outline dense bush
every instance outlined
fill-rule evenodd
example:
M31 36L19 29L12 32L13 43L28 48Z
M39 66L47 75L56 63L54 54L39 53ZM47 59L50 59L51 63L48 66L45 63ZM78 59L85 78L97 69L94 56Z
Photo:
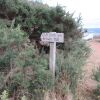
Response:
M57 78L56 87L58 94L60 91L60 94L64 96L65 95L66 97L66 95L70 90L71 92L74 96L76 95L77 83L82 77L82 68L85 63L86 59L87 58L90 51L88 47L88 45L86 45L84 41L80 40L76 40L78 41L73 41L70 46L70 51L68 52L66 52L66 48L64 51L59 51L57 59L57 65L56 72Z
M26 0L25 1L23 0L0 0L0 18L6 19L11 21L11 20L15 19L15 25L16 27L19 23L20 24L23 30L29 33L30 37L30 38L39 37L42 32L51 32L49 31L61 32L65 33L65 37L69 37L73 38L75 37L79 37L81 36L80 31L81 33L81 27L80 21L81 23L81 17L79 17L76 21L73 17L73 14L68 13L70 12L65 12L65 11L62 6L50 7L47 5L45 5L41 3L35 2L30 2Z
M22 99L25 98L24 95L29 99L36 100L42 100L45 92L52 89L52 88L56 90L55 92L62 95L63 96L67 94L65 93L69 90L75 95L77 84L78 81L81 76L81 70L84 63L87 55L88 53L88 49L84 42L76 39L82 36L81 35L80 16L77 20L73 18L73 14L68 13L70 12L65 12L65 11L62 6L50 7L49 6L36 2L29 2L26 0L0 0L0 32L0 92L7 90L9 94L8 98L9 97L14 97L14 100L19 100L22 96ZM52 76L49 70L48 69L48 55L43 54L39 54L37 49L31 44L29 39L28 38L29 35L30 38L38 39L42 32L51 32L49 31L62 32L65 34L65 42L63 46L63 50L58 50L57 55L57 64L56 71L55 84L53 84L53 81ZM27 35L25 32L29 33ZM59 44L56 45L59 46Z
M41 100L41 98L45 92L49 89L51 89L53 85L52 80L52 76L48 69L48 62L45 56L39 56L37 52L34 48L34 46L30 43L29 42L28 38L27 38L25 33L20 30L20 27L18 27L14 29L12 28L1 28L0 31L0 74L1 74L0 78L0 82L1 86L0 85L0 90L2 93L2 90L7 90L9 91L9 95L12 96L16 97L17 100L19 99L19 96L21 96L25 95L29 97L29 98L33 98L36 100L36 98L37 97L41 97L40 98L40 99L38 98L37 99L38 100ZM37 95L38 93L38 96Z
M28 99L29 98L32 98L32 100L42 100L45 92L53 88L54 85L53 82L52 76L48 69L48 57L45 56L47 55L39 55L37 51L34 48L34 47L29 41L26 34L20 30L20 29L19 25L18 27L14 29L12 28L2 28L0 32L0 49L2 52L0 55L0 67L2 70L0 78L0 82L1 86L0 87L0 91L6 90L9 92L9 96L12 96L16 98L17 100L24 95L26 95ZM70 51L68 52L66 52L66 48L63 52L63 50L58 50L57 55L57 62L56 73L55 88L55 92L64 96L70 89L74 96L75 94L77 83L78 81L81 76L82 71L82 67L84 63L87 56L89 50L88 49L84 42L80 40L76 40L78 41L73 41L71 46L70 47Z
M0 94L0 99L3 100L8 100L8 95L7 91L3 91L2 94L1 96Z
M25 33L20 30L20 26L17 26L19 27L13 29L12 27L9 28L5 27L1 27L0 32L0 76L0 91L6 90L9 92L9 96L12 96L16 98L17 100L24 95L25 95L29 98L31 98L34 100L40 100L42 99L45 92L53 88L54 85L53 82L52 76L48 69L48 56L46 57L47 56L43 54L39 55L37 51L34 47L30 42L30 41L27 37L26 33ZM57 90L63 95L70 89L74 96L75 95L75 91L77 86L77 82L79 79L81 75L81 70L84 63L86 57L88 53L88 49L84 42L80 40L76 40L78 41L73 41L70 46L69 51L66 50L66 48L63 50L57 50L60 52L57 52L57 60L56 75L55 86L55 90Z
M100 66L95 74L94 72L94 77L96 81L100 82Z

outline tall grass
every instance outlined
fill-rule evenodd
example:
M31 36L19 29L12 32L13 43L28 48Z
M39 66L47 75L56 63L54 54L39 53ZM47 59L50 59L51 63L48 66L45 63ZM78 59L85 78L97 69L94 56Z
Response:
M78 81L82 78L82 67L84 66L85 62L90 50L89 49L87 45L86 45L84 41L80 40L76 40L78 41L71 42L73 43L71 44L69 52L66 52L66 50L62 51L59 51L57 54L57 59L56 74L56 89L59 94L63 96L67 96L65 95L70 92L71 93L72 93L75 98L77 96L76 92L77 86Z
M94 99L96 100L100 100L100 66L98 69L94 74L94 78L98 83L96 88L93 92Z

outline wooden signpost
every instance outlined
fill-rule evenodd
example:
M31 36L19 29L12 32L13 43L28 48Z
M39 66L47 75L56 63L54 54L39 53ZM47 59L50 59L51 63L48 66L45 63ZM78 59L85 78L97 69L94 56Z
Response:
M49 42L50 44L50 51L49 64L49 68L53 75L53 77L55 77L55 73L56 59L56 43L58 42L59 43L63 43L64 41L64 33L48 32L50 33L42 33L41 37L41 41L45 42Z

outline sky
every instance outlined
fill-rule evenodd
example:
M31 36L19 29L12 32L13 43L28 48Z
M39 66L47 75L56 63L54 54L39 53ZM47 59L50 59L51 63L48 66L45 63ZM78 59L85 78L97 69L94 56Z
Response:
M78 17L80 13L82 17L83 27L86 28L100 28L100 10L99 12L100 8L100 0L41 0L45 3L46 3L51 6L56 6L58 4L62 6L66 7L66 11L70 11L68 12L73 13L74 11L74 14L75 12L74 17Z

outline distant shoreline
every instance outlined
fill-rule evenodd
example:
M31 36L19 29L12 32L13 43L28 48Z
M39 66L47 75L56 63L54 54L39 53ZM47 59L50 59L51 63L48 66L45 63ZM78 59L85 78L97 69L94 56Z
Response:
M89 33L93 33L97 35L99 35L100 33L100 28L86 28L88 34Z

